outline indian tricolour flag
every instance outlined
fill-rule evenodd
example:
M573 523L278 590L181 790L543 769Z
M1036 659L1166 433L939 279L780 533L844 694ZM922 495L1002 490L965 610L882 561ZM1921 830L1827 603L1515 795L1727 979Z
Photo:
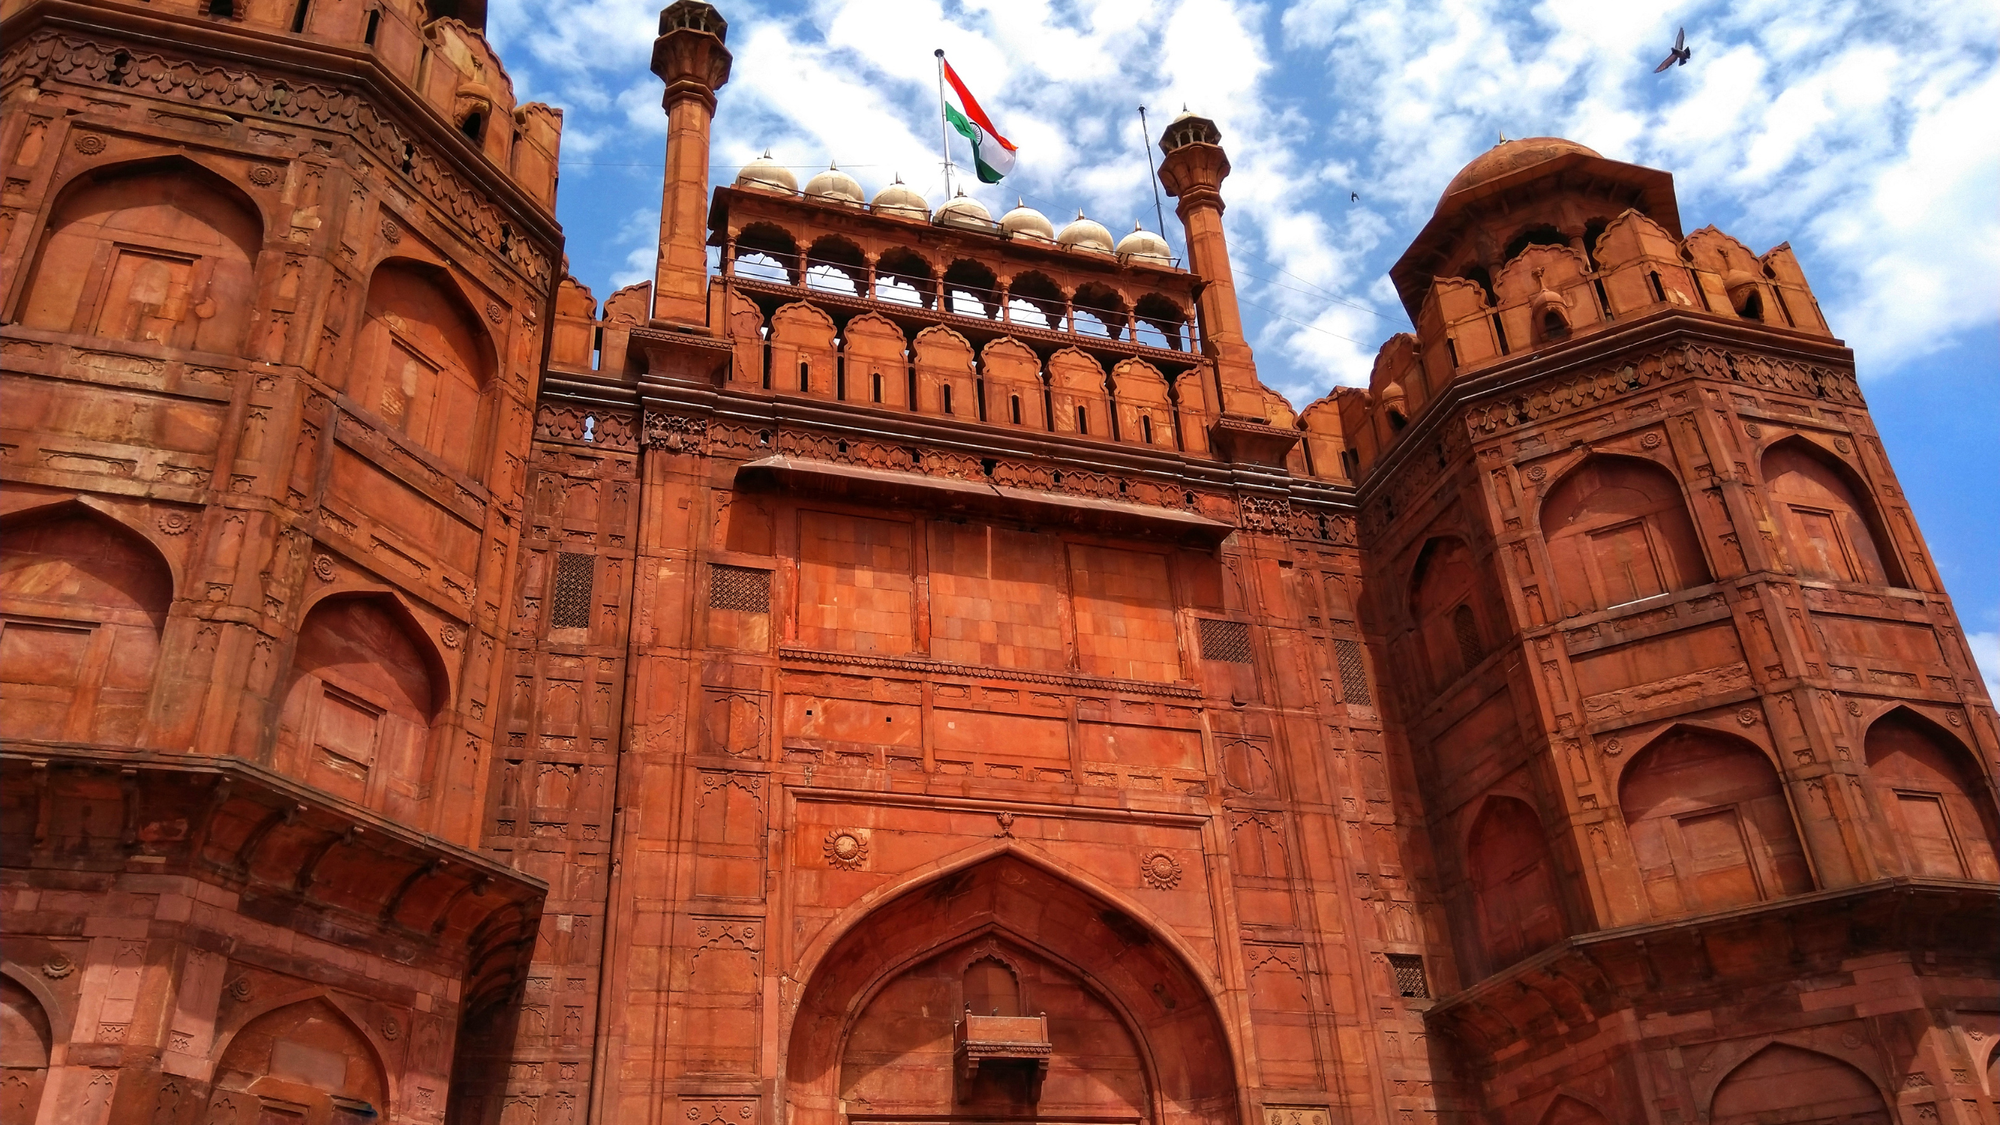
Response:
M996 183L1013 170L1017 147L1001 135L947 61L943 63L944 75L963 106L963 112L947 104L944 109L948 123L972 144L977 175L981 183Z

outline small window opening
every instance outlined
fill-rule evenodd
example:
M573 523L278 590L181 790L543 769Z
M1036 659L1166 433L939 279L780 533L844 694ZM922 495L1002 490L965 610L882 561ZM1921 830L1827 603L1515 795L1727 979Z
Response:
M593 370L601 370L604 331L601 326L593 329L593 336L591 366Z
M942 412L949 415L954 413L952 387L948 382L941 386Z
M596 420L594 415L586 415L584 422L581 438L584 442L592 443L596 441L594 430Z
M294 11L290 31L295 34L304 32L309 12L310 0L298 0Z
M1460 363L1454 340L1448 336L1445 342L1451 366L1455 369L1459 368Z
M511 225L503 222L500 227L500 249L503 254L510 252L512 236Z
M1341 451L1340 458L1347 477L1351 481L1358 478L1360 465L1359 451L1348 449Z
M802 360L799 364L799 390L803 393L809 393L811 380L810 365L809 361Z
M460 130L467 138L476 142L482 139L484 120L484 115L477 111L468 115L460 125Z
M1483 655L1483 646L1474 612L1469 605L1461 604L1453 612L1453 629L1463 666L1468 670L1478 663Z
M1542 322L1542 331L1544 339L1550 341L1557 341L1566 337L1569 333L1569 326L1555 309L1545 311Z
M1144 443L1149 445L1153 443L1153 427L1150 415L1141 415L1141 425L1142 435Z
M845 401L847 397L846 374L844 367L838 367L836 373L836 383L835 394L837 399Z
M1387 419L1392 432L1401 432L1407 425L1407 419L1401 411L1392 409L1387 412Z
M381 13L379 9L372 9L368 11L364 34L364 44L373 45L376 41Z
M1593 286L1602 313L1605 319L1609 320L1613 318L1613 312L1608 298L1608 294L1602 278L1593 279Z
M883 378L879 371L871 374L872 392L872 402L879 404L884 401L884 387Z
M1651 270L1648 274L1649 282L1655 301L1663 303L1667 300L1659 274L1657 270Z
M1744 318L1754 320L1761 321L1765 320L1762 300L1760 291L1755 288L1746 288L1743 298L1737 308L1738 314Z
M1019 395L1010 395L1010 405L1011 421L1018 426L1022 421L1022 416L1021 401Z
M208 0L207 9L207 14L212 17L219 18L235 18L235 12L233 0Z
M1541 224L1531 227L1519 233L1507 246L1504 253L1504 259L1510 261L1533 245L1565 246L1569 245L1568 239L1552 225Z
M1590 219L1586 224L1584 235L1584 249L1587 263L1590 269L1594 271L1600 268L1595 255L1595 247L1609 224L1602 218Z
M975 393L975 404L979 421L984 422L988 421L984 379L976 378L974 383Z
M1510 354L1510 349L1504 326L1498 311L1491 315L1491 320L1496 336L1499 349L1502 355Z
M1077 432L1081 435L1089 435L1087 406L1077 405L1076 410Z
M907 405L909 409L914 411L920 409L917 378L913 370L907 374Z
M992 477L996 471L997 465L997 460L990 458L982 459L981 464L983 474L988 477Z
M413 172L415 152L415 147L413 143L406 143L400 166L400 170L407 175ZM229 0L220 0L226 4Z
M1463 278L1478 284L1485 294L1486 302L1490 305L1497 305L1497 297L1490 274L1487 270L1481 267L1474 267L1463 272Z
M1388 954L1387 958L1397 992L1402 998L1429 998L1430 994L1422 957L1414 954Z

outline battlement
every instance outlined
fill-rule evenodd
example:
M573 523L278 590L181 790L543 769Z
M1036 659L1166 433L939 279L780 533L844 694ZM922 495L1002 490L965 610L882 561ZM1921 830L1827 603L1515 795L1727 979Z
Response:
M1451 383L1529 357L1541 358L1669 309L1830 342L1832 335L1788 243L1759 255L1712 225L1682 238L1669 174L1608 161L1570 142L1541 138L1501 145L1468 166L1447 190L1436 215L1392 272L1417 330L1393 336L1379 350L1366 394L1340 395L1345 429L1353 445L1348 471L1359 475L1395 442L1398 434Z

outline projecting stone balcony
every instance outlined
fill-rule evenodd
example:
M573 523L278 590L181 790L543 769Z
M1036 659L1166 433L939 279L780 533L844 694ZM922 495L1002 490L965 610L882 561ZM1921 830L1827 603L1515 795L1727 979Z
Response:
M954 1028L954 1054L955 1068L969 1090L983 1061L996 1061L1032 1064L1035 1070L1033 1084L1037 1092L1046 1073L1053 1048L1049 1038L1046 1013L1032 1016L975 1015L968 1010Z

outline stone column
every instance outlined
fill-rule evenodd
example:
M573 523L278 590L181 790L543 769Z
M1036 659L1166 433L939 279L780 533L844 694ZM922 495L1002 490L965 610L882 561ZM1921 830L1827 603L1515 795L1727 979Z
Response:
M716 103L715 92L729 78L731 55L724 45L728 25L712 6L697 0L678 0L662 11L650 69L667 84L663 101L669 124L653 312L654 320L686 325L704 325L706 321L706 224L710 130Z
M1170 124L1159 143L1165 155L1158 174L1168 193L1178 199L1177 214L1183 223L1191 270L1203 280L1199 301L1205 346L1215 356L1222 386L1222 412L1263 417L1252 354L1245 341L1222 221L1224 205L1219 188L1231 169L1214 122L1185 113Z

